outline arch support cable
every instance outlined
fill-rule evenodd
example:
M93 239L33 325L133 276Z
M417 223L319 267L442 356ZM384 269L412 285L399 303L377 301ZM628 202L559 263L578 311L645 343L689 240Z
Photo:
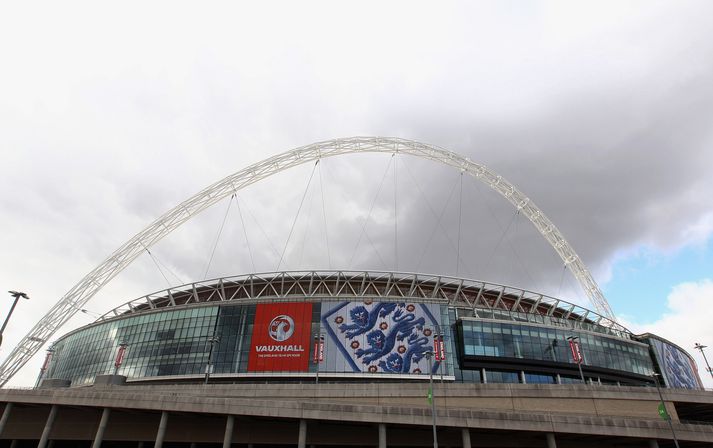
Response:
M269 176L302 164L316 161L323 158L352 153L402 153L437 162L459 169L486 184L496 191L528 218L569 267L598 312L615 322L614 315L602 292L579 257L557 228L531 200L501 176L485 167L455 153L438 147L404 139L385 137L354 137L324 141L308 145L274 156L245 168L212 184L164 214L121 246L66 293L28 333L10 353L0 366L0 386L6 384L52 336L56 330L66 323L75 313L105 285L125 268L147 248L151 246L197 214L224 198Z

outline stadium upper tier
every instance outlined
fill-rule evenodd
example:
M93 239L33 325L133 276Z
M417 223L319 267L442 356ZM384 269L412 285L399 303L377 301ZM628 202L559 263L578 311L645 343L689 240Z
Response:
M102 316L97 321L63 336L53 345L53 356L44 378L69 381L74 385L91 384L96 376L113 372L117 349L123 342L128 348L119 372L133 381L200 381L208 369L216 382L272 377L293 381L311 381L319 375L332 381L359 378L366 380L423 380L430 371L445 381L482 382L564 383L585 380L599 383L641 385L652 384L651 371L661 371L668 386L696 388L701 386L693 362L683 350L654 335L636 336L617 323L573 303L521 289L479 281L433 275L381 272L308 271L253 274L194 283L134 299ZM581 355L581 366L574 360Z

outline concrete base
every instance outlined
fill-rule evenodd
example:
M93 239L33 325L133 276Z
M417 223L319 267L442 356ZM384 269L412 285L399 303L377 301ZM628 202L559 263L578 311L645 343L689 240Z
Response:
M44 379L41 383L39 387L40 389L55 388L65 388L70 387L72 381L61 379Z
M122 375L100 375L95 378L94 385L97 386L120 385L126 384L127 377Z

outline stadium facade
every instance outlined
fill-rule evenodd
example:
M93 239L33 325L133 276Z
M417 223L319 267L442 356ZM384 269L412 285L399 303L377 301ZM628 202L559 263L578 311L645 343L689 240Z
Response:
M522 289L457 278L406 273L310 271L238 276L190 284L135 299L105 314L95 322L68 333L54 343L36 390L0 389L0 401L4 403L0 434L6 446L136 446L196 447L201 446L432 446L431 424L443 446L526 447L672 446L673 434L688 446L710 446L713 441L713 393L704 391L693 360L683 349L653 334L635 335L604 316L575 304ZM661 398L672 425L659 417ZM663 392L659 397L652 372L658 372Z
M260 377L302 381L321 375L330 380L422 380L429 372L427 353L434 353L430 368L439 380L468 383L529 383L562 384L582 382L573 346L582 354L582 374L589 383L620 385L653 385L651 371L661 373L664 385L694 389L702 388L693 359L682 349L654 335L637 336L595 312L558 299L520 289L464 279L423 275L376 272L291 272L226 278L175 288L132 301L102 316L96 323L78 329L56 340L45 377L69 381L72 386L90 385L98 375L112 374L119 343L128 346L119 372L131 382L201 380L209 365L213 381L239 381ZM570 344L571 338L577 338L578 346Z

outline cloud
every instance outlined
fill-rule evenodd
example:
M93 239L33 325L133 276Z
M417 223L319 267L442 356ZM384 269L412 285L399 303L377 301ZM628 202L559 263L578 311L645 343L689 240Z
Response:
M713 348L711 325L713 321L713 279L705 279L697 282L687 282L674 286L666 299L668 310L661 318L652 322L640 322L636 320L636 316L626 316L622 317L622 323L635 333L650 332L663 337L678 345L692 355L696 361L700 375L706 387L713 388L713 379L706 370L706 365L702 356L699 351L692 349L697 342ZM709 363L713 357L711 353L713 349L708 348Z

